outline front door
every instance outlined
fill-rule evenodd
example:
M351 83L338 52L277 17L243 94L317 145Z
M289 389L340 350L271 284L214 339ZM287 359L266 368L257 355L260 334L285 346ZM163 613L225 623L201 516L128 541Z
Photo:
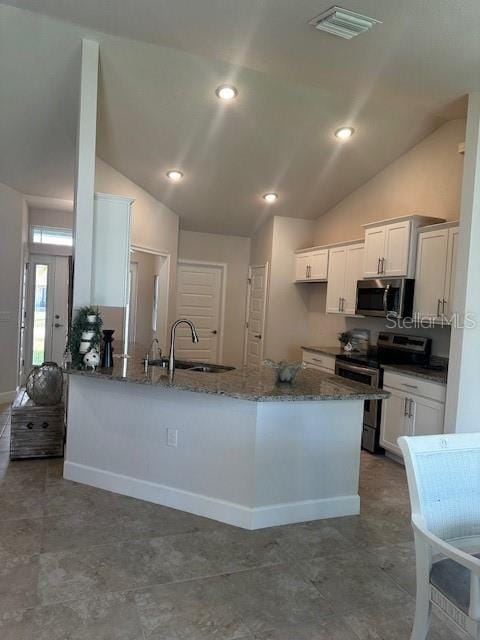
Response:
M266 305L267 283L268 265L250 267L249 276L249 291L247 315L247 326L245 356L245 364L252 366L258 366L262 363L264 346L264 330Z
M39 365L46 361L54 361L61 365L66 344L68 317L69 258L64 256L31 255L28 264L27 289L26 328L24 358L25 364L23 373L28 374L33 365Z
M192 343L190 328L185 325L180 325L177 330L176 337L175 354L178 359L217 363L221 355L222 328L221 326L222 296L224 271L222 266L180 263L177 272L177 294L176 317L189 319L193 322L197 330L199 337L199 343Z

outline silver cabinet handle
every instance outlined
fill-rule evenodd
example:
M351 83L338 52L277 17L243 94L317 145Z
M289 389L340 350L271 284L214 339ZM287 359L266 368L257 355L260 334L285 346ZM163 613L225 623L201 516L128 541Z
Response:
M405 397L404 402L404 416L406 416L408 415L407 408L408 399L409 398Z
M448 301L444 299L442 301L442 315L445 315L445 307L448 303Z
M418 386L416 385L414 385L406 383L402 383L402 385L408 388L413 389L418 389Z
M342 297L341 299L342 303L341 311L344 312L345 308L345 298Z
M339 297L338 308L339 313L341 310L341 297Z
M381 259L381 273L384 274L385 270L385 259L383 256Z
M380 265L381 259L379 256L377 266L377 274L380 274Z
M312 356L312 361L322 364L323 362L323 360L313 357Z
M437 299L437 312L436 314L438 318L440 315L440 311L441 299Z
M413 415L413 407L414 401L411 399L409 399L408 417L411 418Z

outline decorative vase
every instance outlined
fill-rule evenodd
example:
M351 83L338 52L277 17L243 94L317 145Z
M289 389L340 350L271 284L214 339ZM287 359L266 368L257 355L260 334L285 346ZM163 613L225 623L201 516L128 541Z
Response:
M83 359L85 365L92 368L94 370L99 365L100 361L100 355L97 350L93 348L86 353Z
M83 331L81 337L82 341L91 341L93 338L95 334L95 332L93 331Z
M36 405L47 406L59 404L62 398L63 384L63 370L54 362L44 362L41 366L33 368L28 377L26 383L26 390L28 395Z
M268 359L264 361L264 365L271 368L275 369L277 377L277 382L282 383L288 383L292 384L295 380L297 374L300 369L304 368L304 364L301 362L291 362L291 363L283 361L277 362Z
M93 314L89 315L87 315L87 322L91 324L95 324L97 320L97 315Z
M104 346L101 365L102 368L109 368L113 367L113 348L112 343L114 340L113 336L114 330L103 330L103 336Z

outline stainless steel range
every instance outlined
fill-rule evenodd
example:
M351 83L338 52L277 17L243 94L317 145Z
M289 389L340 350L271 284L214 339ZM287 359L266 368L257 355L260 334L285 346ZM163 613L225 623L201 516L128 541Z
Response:
M431 338L384 332L380 332L375 346L364 352L354 352L344 353L336 357L335 374L370 386L383 387L383 373L382 364L414 364L429 367L431 348ZM362 448L374 453L383 451L379 446L379 436L381 412L381 401L369 400L365 402Z

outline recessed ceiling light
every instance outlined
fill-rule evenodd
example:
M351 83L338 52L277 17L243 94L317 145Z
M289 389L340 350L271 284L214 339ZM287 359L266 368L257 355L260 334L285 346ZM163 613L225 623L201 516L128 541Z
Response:
M335 131L335 136L341 140L345 140L349 138L353 135L355 130L351 127L341 127Z
M278 194L277 194L273 192L269 192L271 193L267 193L262 196L265 201L269 203L271 203L275 202L278 198Z
M169 180L173 182L177 182L181 180L184 176L183 172L182 172L178 170L169 170L166 174Z
M230 101L237 97L239 91L232 85L225 84L218 87L215 92L218 98L225 101Z

